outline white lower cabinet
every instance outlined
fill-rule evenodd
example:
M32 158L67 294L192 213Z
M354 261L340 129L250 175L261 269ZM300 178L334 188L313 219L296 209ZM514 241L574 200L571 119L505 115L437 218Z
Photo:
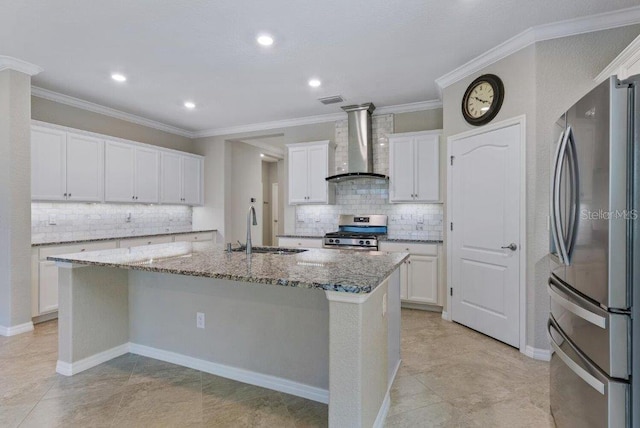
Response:
M380 242L380 250L388 252L408 252L411 256L400 267L401 301L409 303L443 306L444 297L440 289L439 272L439 246L435 244Z
M322 238L296 238L278 237L278 246L288 248L322 248L323 240Z
M31 273L36 275L32 280L32 316L38 316L58 310L58 268L54 262L46 259L49 257L58 255L117 248L117 241L92 242L91 243L41 247L33 249L32 262L34 266Z

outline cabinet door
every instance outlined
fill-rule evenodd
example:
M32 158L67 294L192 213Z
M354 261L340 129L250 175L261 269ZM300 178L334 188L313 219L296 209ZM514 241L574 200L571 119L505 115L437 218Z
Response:
M422 202L436 202L440 200L439 183L440 174L439 167L440 162L439 157L439 135L426 135L424 136L416 137L415 142L416 163L415 176L415 200Z
M182 204L182 166L181 164L182 156L172 153L167 153L163 152L161 155L161 173L160 177L161 187L161 202L171 204Z
M50 261L41 261L39 264L39 310L40 314L56 310L58 309L58 268L54 262Z
M100 139L77 134L68 133L67 138L66 163L66 172L68 200L76 201L95 202L99 202L103 201L104 195L104 142Z
M289 170L289 204L298 204L307 202L308 192L308 148L291 148L289 151L288 161L289 165L288 172Z
M201 198L202 192L201 185L202 187L202 163L201 159L185 156L182 159L183 182L182 189L182 203L190 205L198 205L202 204Z
M142 203L159 203L159 153L157 150L137 147L135 151L135 202Z
M31 130L31 200L65 200L66 188L66 132L57 130L34 126Z
M134 146L125 144L107 141L105 144L105 202L135 202L135 172L135 167L134 163L135 157L135 150Z
M408 293L407 300L420 303L438 304L438 257L430 256L411 255L409 262L409 270Z
M313 146L308 148L308 197L307 202L320 203L328 203L328 185L326 179L328 175L328 146L324 145L322 146Z
M389 190L389 198L390 202L413 202L414 186L414 167L415 163L414 154L414 145L413 138L409 137L395 137L390 139L389 168L390 177Z

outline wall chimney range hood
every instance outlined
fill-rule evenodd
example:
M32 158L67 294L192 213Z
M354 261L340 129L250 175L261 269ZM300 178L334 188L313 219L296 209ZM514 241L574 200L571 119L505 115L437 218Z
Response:
M389 179L386 175L373 172L373 153L372 134L371 115L375 108L374 103L364 103L366 104L345 106L341 108L347 112L348 120L348 165L347 172L327 177L326 180L332 182L337 182L362 178Z

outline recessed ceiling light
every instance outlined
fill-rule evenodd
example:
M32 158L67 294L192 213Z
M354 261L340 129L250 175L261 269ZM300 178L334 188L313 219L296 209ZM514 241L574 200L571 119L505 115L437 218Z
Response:
M317 79L312 79L308 81L309 86L310 86L315 88L321 86L321 81Z
M188 108L189 109L194 109L196 107L195 103L194 103L190 101L186 101L185 103L184 101L184 107Z
M264 158L265 156L262 152L260 155L261 158Z
M271 36L267 35L259 35L256 40L259 44L263 46L270 46L274 43L274 39Z
M127 80L126 76L123 75L118 73L113 73L111 76L112 79L118 82L124 82Z

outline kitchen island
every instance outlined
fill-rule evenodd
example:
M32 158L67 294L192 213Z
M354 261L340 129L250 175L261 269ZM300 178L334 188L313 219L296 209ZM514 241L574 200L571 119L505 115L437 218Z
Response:
M64 255L51 258L59 265L59 356L57 372L72 375L128 352L163 360L244 382L280 391L329 404L329 425L335 427L359 427L382 426L389 404L389 389L400 362L400 313L399 266L409 255L402 253L365 252L315 249L298 252L262 253L227 252L215 243L173 243Z

